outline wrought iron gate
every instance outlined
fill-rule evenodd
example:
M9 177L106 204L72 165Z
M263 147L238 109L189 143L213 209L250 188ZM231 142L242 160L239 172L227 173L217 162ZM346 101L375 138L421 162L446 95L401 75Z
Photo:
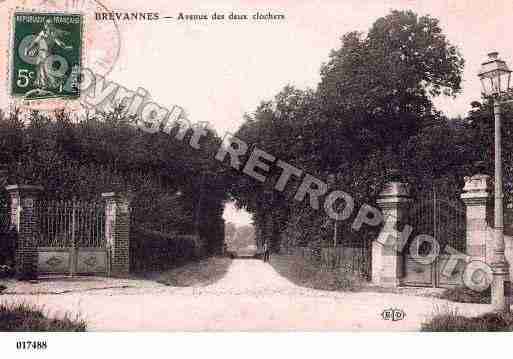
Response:
M404 250L404 268L403 285L445 287L460 285L464 263L458 262L454 271L448 275L444 272L444 268L449 258L451 248L465 254L466 222L465 206L458 197L447 193L439 192L435 187L427 196L423 196L417 199L410 210L409 223L413 229L410 241ZM420 234L432 236L439 245L439 255L429 264L420 260L418 256L412 256L410 249L415 245L411 240ZM423 242L424 247L418 248L413 248L413 252L421 257L429 253L433 253L431 245L427 242Z
M38 222L36 238L38 249L38 272L49 274L107 274L109 267L109 253L106 245L105 228L105 207L102 203L73 201L38 201L36 207Z

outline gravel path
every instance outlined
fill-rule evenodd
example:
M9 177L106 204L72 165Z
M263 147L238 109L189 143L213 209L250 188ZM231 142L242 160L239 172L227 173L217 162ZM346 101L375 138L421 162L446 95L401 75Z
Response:
M199 285L184 287L168 286L149 280L90 278L82 282L68 279L45 281L35 284L8 283L8 288L0 298L6 301L23 301L43 305L54 315L61 315L65 312L80 313L87 319L89 331L161 331L178 330L182 331L277 330L349 330L415 331L420 329L420 324L436 310L456 309L463 315L477 315L489 311L489 305L477 304L459 304L433 298L399 294L366 292L348 293L320 291L297 286L278 274L270 265L257 260L232 260L223 277L214 283L205 286ZM389 308L403 309L407 317L401 321L386 321L381 318L382 311ZM213 260L227 261L221 258Z

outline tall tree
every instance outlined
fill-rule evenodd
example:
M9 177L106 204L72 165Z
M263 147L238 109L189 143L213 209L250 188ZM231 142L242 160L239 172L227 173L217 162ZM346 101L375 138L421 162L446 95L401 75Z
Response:
M332 52L329 60L321 69L321 80L318 89L326 115L344 123L343 128L348 137L354 139L351 152L364 156L378 147L390 146L397 152L401 141L415 134L427 122L440 115L435 110L431 99L442 94L453 96L461 91L461 78L464 61L456 47L450 44L443 33L438 20L428 16L419 16L411 11L395 11L375 22L365 37L360 33L352 32L343 36L341 48Z
M352 32L343 35L341 47L330 54L329 61L321 67L321 81L315 91L304 91L289 87L284 88L272 101L262 103L253 114L247 116L236 136L267 151L275 156L322 178L334 173L335 181L332 187L340 188L351 194L359 202L372 201L392 172L391 167L409 173L415 166L400 165L412 155L408 150L420 143L423 148L418 157L434 155L429 143L422 144L423 137L445 130L447 120L434 107L432 98L441 95L454 96L461 91L461 79L464 62L456 47L450 44L443 33L438 20L429 16L419 16L411 11L393 11L388 15L376 20L367 34ZM299 223L299 227L319 228L324 220L313 214L302 204L293 206L287 193L277 193L271 189L276 173L271 173L270 180L263 184L243 176L236 181L232 192L240 205L254 213L258 229L266 228L269 216L283 228L283 222ZM298 222L294 216L311 219ZM272 225L271 232L278 226Z

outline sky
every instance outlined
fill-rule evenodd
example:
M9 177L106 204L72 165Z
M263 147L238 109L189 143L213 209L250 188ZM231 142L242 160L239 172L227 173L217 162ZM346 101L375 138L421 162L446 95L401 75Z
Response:
M245 22L231 23L159 21L149 24L140 22L122 27L122 52L112 76L132 87L145 86L160 103L178 104L183 106L193 121L208 121L221 133L235 131L241 123L243 114L254 110L260 101L271 98L288 83L301 88L315 87L319 80L319 70L322 63L327 61L330 50L339 47L341 34L355 30L366 32L377 18L386 14L392 9L412 9L421 14L429 14L440 19L442 27L450 42L459 47L466 61L462 94L455 99L447 98L437 101L440 109L450 116L465 115L472 100L479 98L480 86L476 73L490 50L497 50L506 61L513 59L513 46L507 35L513 19L513 1L493 1L480 2L463 0L389 1L350 0L324 1L186 1L182 8L179 1L145 1L135 0L128 9L119 1L120 9L136 10L148 9L175 16L179 13L227 12L252 13L255 9L285 14L286 20L278 22ZM115 7L118 0L110 0Z
M439 19L442 27L450 42L458 47L466 61L464 73L463 92L456 98L436 99L437 106L449 116L466 115L471 101L480 98L480 85L476 73L490 50L497 50L503 59L513 65L513 43L508 35L513 18L513 2L504 0L473 1L469 0L408 0L386 1L364 0L253 1L247 0L231 1L165 0L102 0L107 8L118 11L158 12L163 16L177 17L181 11L185 14L218 13L238 13L271 12L285 15L285 20L272 22L260 21L230 22L161 20L149 22L120 22L121 51L108 78L134 90L140 87L147 89L155 101L164 106L178 105L184 108L192 121L208 121L222 136L226 131L233 132L241 125L243 113L253 111L260 101L270 99L288 83L300 88L315 87L319 80L319 70L322 63L327 61L330 50L340 47L340 38L344 33L355 30L366 32L377 18L385 15L392 9L412 9L420 15L429 14ZM29 3L39 4L45 1L0 0L0 26L5 26L1 33L0 50L7 54L8 44L4 29L8 31L9 8ZM228 220L243 224L250 220L246 214L228 206L225 216ZM0 94L0 106L9 102L8 92L3 90ZM8 69L7 56L0 58L0 69ZM103 50L93 43L88 50L88 55ZM0 83L4 84L6 71L0 71ZM67 0L55 0L56 4Z
M235 207L234 203L228 203L225 207L224 211L223 216L226 222L231 222L239 226L247 225L252 223L252 219L251 214L244 210L240 210Z

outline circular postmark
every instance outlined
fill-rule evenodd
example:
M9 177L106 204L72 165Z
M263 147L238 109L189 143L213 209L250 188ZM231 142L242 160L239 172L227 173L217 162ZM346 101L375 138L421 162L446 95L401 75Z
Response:
M6 76L11 105L29 110L50 111L61 109L73 111L81 109L80 100L81 95L79 83L83 69L103 77L107 76L113 69L121 51L121 38L118 25L115 20L96 21L95 13L111 11L104 2L97 0L21 0L13 2L6 0L1 6L10 6L9 16L10 20L10 37Z

